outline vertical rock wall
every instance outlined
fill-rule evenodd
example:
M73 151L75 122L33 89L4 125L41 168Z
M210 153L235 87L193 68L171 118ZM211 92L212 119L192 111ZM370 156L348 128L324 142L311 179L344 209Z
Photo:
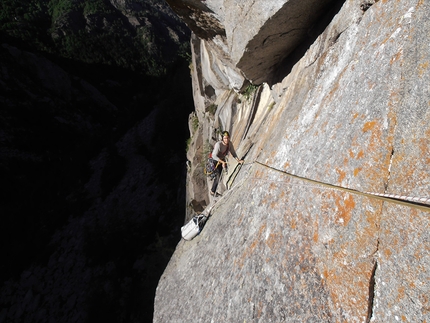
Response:
M429 71L430 51L428 37L430 31L429 4L423 0L381 1L375 3L347 0L328 26L281 82L271 86L263 85L248 98L245 93L214 87L215 96L210 98L218 107L211 121L200 122L202 141L209 140L207 129L217 124L229 126L239 155L246 155L246 162L237 173L231 171L221 198L207 201L211 216L200 235L191 241L181 241L158 285L155 303L154 322L423 322L430 321L430 241L430 208L396 203L361 194L367 192L429 197L430 171ZM195 104L199 121L208 117L201 105ZM195 85L209 82L194 74ZM209 99L202 95L199 102Z

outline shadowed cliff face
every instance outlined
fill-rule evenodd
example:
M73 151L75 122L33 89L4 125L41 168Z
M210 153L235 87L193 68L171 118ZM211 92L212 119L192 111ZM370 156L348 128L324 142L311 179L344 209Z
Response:
M188 63L179 61L164 79L143 77L125 70L76 63L67 65L72 74L41 55L28 52L6 44L0 44L0 103L0 170L2 202L0 206L2 221L0 228L0 322L116 322L120 321L135 322L152 321L155 290L157 282L180 238L179 232L184 211L185 163L184 144L187 137L186 120L192 106Z
M94 0L54 1L36 0L29 2L24 2L13 0L5 0L2 9L0 20L0 32L2 36L2 41L15 44L20 43L19 48L32 51L36 50L57 57L62 57L87 63L91 65L99 64L123 68L148 75L159 76L163 75L165 66L174 62L178 54L186 55L187 48L184 44L189 37L189 31L186 27L163 0Z
M180 241L158 285L155 303L154 322L391 322L398 321L417 322L430 320L429 208L379 199L363 192L429 197L429 78L430 49L427 37L430 31L429 5L421 0L365 2L348 0L320 35L280 82L270 87L265 83L251 93L231 91L235 84L220 76L222 69L209 68L217 65L211 41L194 40L194 99L199 127L193 132L190 159L188 202L199 202L211 216L200 235L190 241ZM219 191L223 196L214 200L206 194L209 181L199 186L200 162L206 158L204 147L213 143L217 128L229 130L239 156L246 156L244 165L240 169L230 157L229 175L225 177Z

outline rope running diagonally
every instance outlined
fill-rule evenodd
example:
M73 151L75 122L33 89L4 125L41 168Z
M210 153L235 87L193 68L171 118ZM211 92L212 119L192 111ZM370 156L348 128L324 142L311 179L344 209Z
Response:
M348 192L354 194L364 196L375 199L419 209L426 212L430 212L430 198L416 197L405 196L393 194L378 193L370 192L362 192L358 190L335 185L319 181L296 175L290 173L276 168L260 162L256 160L255 161L247 163L242 164L242 166L246 166L254 164L258 164L274 171L279 172L290 177L315 184L318 187L323 187L335 190ZM236 184L228 190L231 192L232 188L242 184L245 179L244 177L241 182ZM216 203L209 208L208 216L212 210L218 203ZM226 197L225 195L220 199L224 199Z
M430 212L430 198L424 198L404 196L391 194L387 194L368 192L363 192L353 189L335 185L314 180L304 177L292 174L282 170L273 167L255 160L255 161L249 164L255 163L275 171L282 173L286 175L300 180L310 182L322 186L337 190L344 191L355 194L388 202L416 208L426 212Z
M233 188L235 188L238 186L242 185L245 180L246 180L247 176L245 175L241 180L241 181L233 185L232 187L228 188L228 190L226 194L222 195L220 199L217 200L202 213L209 217L212 211L217 205L221 200L223 200L233 192ZM254 162L250 162L252 163L241 164L241 166L254 164ZM249 175L249 171L248 170L247 175ZM232 172L234 173L236 170L236 169ZM239 164L235 166L237 167Z

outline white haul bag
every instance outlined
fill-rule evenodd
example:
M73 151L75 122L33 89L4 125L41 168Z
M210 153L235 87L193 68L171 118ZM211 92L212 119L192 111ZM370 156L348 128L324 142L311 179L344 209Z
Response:
M182 237L186 240L191 240L197 235L200 233L207 219L207 215L202 214L194 216L186 225L185 225L181 227L181 229Z

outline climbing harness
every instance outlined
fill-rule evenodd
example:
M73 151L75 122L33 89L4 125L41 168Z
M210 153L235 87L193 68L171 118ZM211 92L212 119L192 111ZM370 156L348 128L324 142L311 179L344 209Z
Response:
M218 161L215 165L215 160L214 160L210 157L208 157L208 158L205 169L204 168L204 173L212 180L216 177L216 173L215 171L217 167L218 167L220 162Z
M204 171L204 172L212 181L216 176L216 170L220 163L218 160L216 164L215 161L212 156L212 152L211 152L208 157ZM229 150L229 144L227 144L227 148L225 152L222 154L224 157L228 154Z

